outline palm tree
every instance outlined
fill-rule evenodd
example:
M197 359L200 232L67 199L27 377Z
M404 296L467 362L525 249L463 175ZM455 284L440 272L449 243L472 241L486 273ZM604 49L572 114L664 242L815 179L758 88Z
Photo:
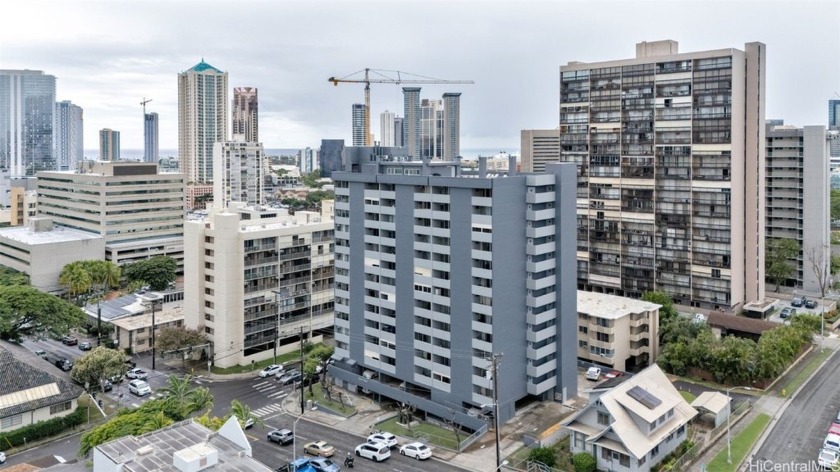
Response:
M214 398L207 387L200 387L193 390L190 400L191 407L191 411L196 412L205 412L205 414L211 410L213 406Z
M89 290L92 284L92 280L89 274L80 262L74 262L64 266L60 274L59 279L60 284L65 287L69 294L74 297L78 297Z
M250 418L256 424L262 425L263 423L261 419L253 415L249 406L244 404L238 400L234 399L231 402L230 414L238 419L243 428L245 424Z
M174 375L170 375L167 386L161 388L157 391L164 397L166 402L176 410L182 417L186 418L193 410L191 410L191 398L195 389L190 385L191 377L188 375L181 377Z

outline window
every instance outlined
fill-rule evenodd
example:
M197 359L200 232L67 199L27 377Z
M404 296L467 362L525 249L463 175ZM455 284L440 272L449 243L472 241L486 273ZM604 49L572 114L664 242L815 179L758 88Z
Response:
M53 415L65 411L69 410L73 407L71 401L68 401L50 406L50 414Z
M659 451L659 445L656 445L651 451L650 455L651 459L658 455Z
M11 427L22 424L22 414L19 414L0 419L0 428L5 429L11 428Z
M598 424L606 426L610 424L609 420L610 418L609 414L602 412L599 411L597 414L597 420Z
M584 349L588 348L588 342L584 340L579 340L579 347Z

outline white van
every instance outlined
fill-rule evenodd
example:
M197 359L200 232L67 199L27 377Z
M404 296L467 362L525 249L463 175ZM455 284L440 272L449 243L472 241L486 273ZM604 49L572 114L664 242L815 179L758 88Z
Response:
M823 444L823 448L828 449L835 451L840 452L840 435L832 434L831 433L826 436Z

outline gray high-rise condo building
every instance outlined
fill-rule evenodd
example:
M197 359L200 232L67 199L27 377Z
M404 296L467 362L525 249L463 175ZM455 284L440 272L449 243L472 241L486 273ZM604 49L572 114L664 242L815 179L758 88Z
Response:
M67 100L55 103L55 114L54 137L55 155L58 170L71 170L76 169L77 163L84 159L83 136L83 109Z
M420 120L421 116L420 109L420 87L403 87L404 103L403 126L403 144L407 149L408 155L416 158L420 158Z
M366 106L363 104L352 104L352 142L353 146L364 146L366 141L365 130L365 122Z
M460 156L460 93L443 93L443 161L449 161L454 160Z
M55 107L56 83L55 77L36 70L0 70L0 165L9 171L10 177L15 178L33 176L40 170L56 170L56 160L54 154L53 132Z
M766 48L762 43L748 43L743 51L732 48L679 54L675 40L637 43L635 58L594 63L572 62L560 68L560 160L578 164L577 206L578 260L577 275L579 288L637 298L649 290L665 291L680 305L734 311L764 297L765 170L764 113L765 64Z
M99 147L100 151L99 160L106 161L115 162L120 160L120 132L106 128L99 131Z
M558 129L534 129L530 130L521 130L520 156L521 170L524 172L542 172L546 164L552 162L558 162L560 154L560 138Z
M159 117L157 113L153 112L144 114L144 161L156 163L159 161Z
M333 172L342 169L342 155L345 145L344 139L322 139L318 154L320 171L321 177L327 178L331 178Z
M344 166L358 172L335 172L335 318L336 362L329 370L346 388L359 388L386 398L413 405L430 416L454 421L470 429L482 429L487 421L469 415L497 401L500 421L511 419L520 399L562 399L576 396L577 311L575 281L566 275L575 268L575 233L559 230L574 225L575 167L568 164L554 164L543 174L515 174L502 178L488 178L484 160L476 177L461 176L459 161L408 161L406 156L378 156L374 147L356 156ZM498 390L493 392L492 357L504 353L498 368Z
M202 61L186 71L178 74L178 88L179 156L181 169L187 176L188 183L196 184L210 184L213 180L213 153L215 142L228 141L228 74Z
M840 99L834 99L830 100L829 99L828 126L830 130L840 130ZM833 139L830 143L830 155L833 157L840 157L840 139Z
M251 142L255 143L259 141L258 104L258 90L254 87L235 87L233 90L233 121L232 125L233 140L238 141Z

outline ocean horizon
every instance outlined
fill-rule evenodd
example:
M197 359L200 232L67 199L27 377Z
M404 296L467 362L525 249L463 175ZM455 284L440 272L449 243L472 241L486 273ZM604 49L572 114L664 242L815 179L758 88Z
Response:
M498 147L500 148L482 148L462 149L461 155L464 159L471 160L483 156L491 157L503 153L520 155L520 150L517 148ZM142 160L144 153L144 149L120 149L120 155L121 159L128 160ZM297 155L298 151L304 148L265 148L266 155L270 156ZM177 149L160 149L159 154L160 158L177 156L178 152ZM98 157L99 153L99 149L84 149L85 156L94 157Z

